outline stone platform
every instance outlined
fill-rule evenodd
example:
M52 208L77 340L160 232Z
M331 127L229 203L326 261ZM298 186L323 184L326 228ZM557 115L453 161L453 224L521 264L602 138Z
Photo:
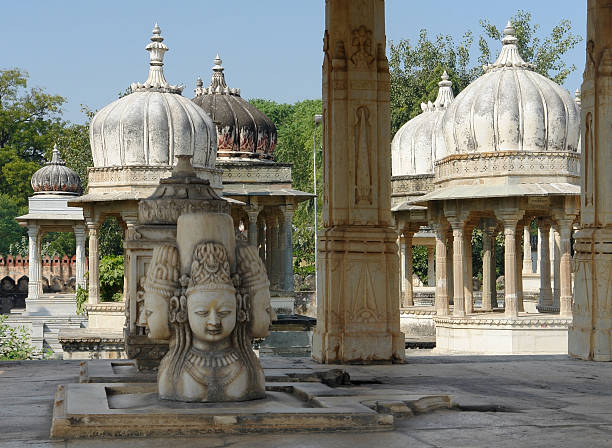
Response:
M502 312L484 313L473 313L463 318L451 316L433 317L436 327L436 352L442 354L457 354L518 355L537 355L568 354L568 329L573 320L548 314L528 313L519 313L519 317L514 319L507 319Z

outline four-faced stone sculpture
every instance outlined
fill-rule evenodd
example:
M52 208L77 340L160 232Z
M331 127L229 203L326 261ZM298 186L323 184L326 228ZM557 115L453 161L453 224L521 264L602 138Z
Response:
M245 401L265 397L264 374L258 359L252 349L252 338L268 336L271 319L275 317L270 305L269 284L264 266L255 248L241 243L236 247L230 215L214 213L182 214L177 223L177 247L165 246L155 248L145 283L144 312L151 339L169 339L169 351L160 364L158 376L158 392L161 399L195 402Z

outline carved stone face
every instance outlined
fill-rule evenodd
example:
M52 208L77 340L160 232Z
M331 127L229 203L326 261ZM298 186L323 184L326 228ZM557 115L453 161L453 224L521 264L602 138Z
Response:
M260 338L267 337L270 333L270 327L272 320L276 320L276 315L270 303L270 295L269 288L263 287L252 292L251 301L252 313L252 317L249 328L250 335L253 337Z
M188 315L189 322L194 338L208 342L217 342L229 337L235 327L236 321L236 301L235 294L228 290L197 290L188 295L187 301Z
M154 291L146 291L144 295L144 314L147 325L149 329L149 337L156 339L168 339L170 336L170 331L168 323L168 303L167 298Z

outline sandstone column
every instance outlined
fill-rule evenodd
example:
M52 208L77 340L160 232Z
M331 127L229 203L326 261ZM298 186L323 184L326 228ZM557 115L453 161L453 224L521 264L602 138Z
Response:
M248 207L246 211L248 216L248 241L250 245L257 247L257 221L260 210L260 207Z
M327 363L401 361L404 357L404 337L399 328L398 283L398 261L396 235L390 210L390 138L389 71L385 53L384 0L326 0L326 28L323 40L324 59L323 64L323 229L319 235L318 277L320 298L317 302L317 326L313 336L313 359Z
M271 253L270 270L269 275L270 277L271 289L280 290L281 286L282 273L281 272L282 267L281 258L281 245L279 220L277 215L272 216L271 239Z
M541 260L542 256L541 254L542 240L542 236L541 229L539 225L539 220L535 220L538 225L538 243L537 247L536 264L536 273L539 274L541 273Z
M526 225L523 230L523 260L522 269L523 275L532 273L531 245L531 241L530 226Z
M560 259L561 255L560 248L560 233L557 225L554 225L551 229L551 239L552 243L550 247L551 253L551 269L552 283L553 305L554 308L559 308L560 296Z
M412 246L413 232L404 229L404 237L403 241L404 247L404 280L403 284L404 288L403 307L414 306L413 293L413 284L412 280L413 276L413 257Z
M449 299L447 285L447 264L446 235L448 231L446 226L442 224L434 224L433 226L436 236L436 280L435 303L435 308L437 316L447 316L449 313Z
M449 231L448 229L446 238L447 242L447 260L446 264L447 268L447 293L450 303L454 304L454 277L453 273L454 267L453 257L454 259L453 238L453 233L449 225Z
M464 224L463 220L450 218L449 220L453 233L453 290L454 306L453 315L457 317L465 317L464 286L464 280L465 278L463 266L465 262L465 258L464 247L465 243L464 238Z
M517 230L517 237L515 239L516 249L515 247L516 267L516 290L518 306L518 312L524 312L524 308L523 281L523 271L524 263L522 257L524 253L521 249L521 243L524 238L520 238L518 235L520 235L520 226ZM522 226L523 228L526 226Z
M98 242L98 234L99 224L95 222L87 222L87 226L89 237L89 279L88 302L91 305L95 305L99 303L100 299L99 292L100 294L99 285L99 265Z
M519 306L517 294L517 273L516 250L516 227L521 215L517 212L504 212L502 211L498 213L498 219L502 222L504 227L505 245L504 261L505 269L504 273L505 285L505 316L510 319L518 317Z
M570 242L573 220L573 218L568 218L564 219L558 219L560 234L560 317L572 317L572 299L571 276L571 240Z
M293 257L292 234L292 221L294 213L293 206L287 205L282 208L283 216L281 224L281 237L283 241L283 251L282 255L283 261L283 289L286 291L294 291L293 266Z
M548 307L552 307L553 303L550 273L551 275L549 243L550 239L549 234L551 226L550 220L546 218L538 219L541 236L540 243L540 285L539 306Z
M495 283L495 262L493 250L495 241L494 242L493 236L496 225L495 220L483 220L482 226L483 250L483 274L482 297L482 309L486 311L492 311L492 303L493 293L496 294Z
M466 314L472 314L474 309L473 302L473 285L472 246L472 237L473 227L467 225L464 234L464 255L465 259L464 262L464 296L465 310Z
M28 300L35 300L39 298L42 286L41 281L41 267L40 244L40 233L38 224L29 224L28 229L29 248L28 252L29 260L28 285Z
M78 224L74 226L74 230L76 246L76 283L77 287L86 288L85 281L85 241L86 237L85 228L83 224Z
M428 277L427 286L432 287L436 285L435 263L434 246L427 246L428 266Z
M498 308L497 293L497 286L496 279L497 281L496 258L496 240L497 232L495 228L492 232L491 255L491 263L490 267L491 271L490 275L491 277L491 304L492 308Z
M266 246L265 227L265 223L264 219L260 216L257 222L258 235L257 240L257 246L259 251L259 255L261 259L265 261L266 255Z
M265 262L266 268L270 282L272 282L272 272L271 274L272 266L272 247L273 225L274 221L272 216L267 212L265 219L266 224L265 237Z

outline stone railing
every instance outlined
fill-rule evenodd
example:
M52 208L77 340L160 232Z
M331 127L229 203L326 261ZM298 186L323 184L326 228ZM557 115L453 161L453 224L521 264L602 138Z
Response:
M434 174L424 174L422 175L416 175L394 176L391 178L392 192L392 197L415 195L421 195L431 191L434 189Z
M486 177L494 177L513 176L547 178L566 178L565 182L570 180L574 183L578 183L580 167L580 154L567 152L504 151L500 152L454 154L435 162L436 183L440 184L457 179L480 179Z
M265 163L253 160L250 164L248 159L244 159L238 162L230 160L217 160L217 167L223 170L222 179L224 184L239 183L280 183L291 184L291 164Z

